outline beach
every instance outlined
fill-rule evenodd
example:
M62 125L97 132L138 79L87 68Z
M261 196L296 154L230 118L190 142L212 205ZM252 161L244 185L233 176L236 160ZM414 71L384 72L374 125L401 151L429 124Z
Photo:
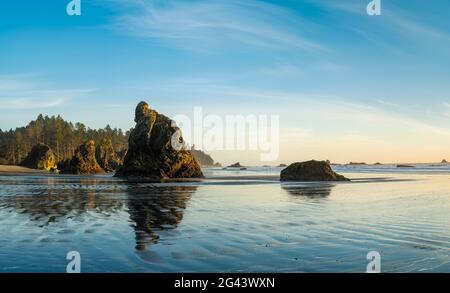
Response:
M0 174L3 173L22 174L39 173L44 174L47 173L42 170L28 168L14 165L0 165Z
M281 168L250 167L246 170L223 170L219 168L204 168L205 178L194 182L130 183L107 174L91 176L45 174L0 174L0 228L6 232L0 240L0 260L2 272L65 272L67 252L74 250L80 252L83 272L336 272L365 272L368 252L379 251L382 272L450 272L450 195L450 170L446 167L419 167L399 170L391 166L337 166L336 171L353 180L349 182L279 182L277 177Z

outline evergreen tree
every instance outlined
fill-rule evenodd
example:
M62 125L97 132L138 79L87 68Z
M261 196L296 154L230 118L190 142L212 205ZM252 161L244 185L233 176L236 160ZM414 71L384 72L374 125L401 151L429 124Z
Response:
M113 148L116 153L123 153L127 146L129 130L125 134L121 129L113 128L109 125L102 129L91 129L79 122L74 124L66 121L60 116L43 116L41 113L36 120L32 121L25 127L19 127L14 130L4 131L0 128L0 164L19 164L26 156L33 146L39 143L43 143L48 145L56 155L59 162L72 157L76 148L85 141L91 139L98 144L107 139L111 141Z

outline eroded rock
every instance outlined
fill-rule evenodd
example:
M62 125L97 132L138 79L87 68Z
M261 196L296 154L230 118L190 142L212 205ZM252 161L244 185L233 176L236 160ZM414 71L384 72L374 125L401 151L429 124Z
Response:
M107 172L113 172L117 170L121 165L122 161L119 156L115 152L112 144L111 139L103 139L100 143L96 148L96 159L98 163L103 170Z
M59 164L59 168L61 173L68 174L92 174L103 173L104 171L97 162L96 157L96 151L95 142L92 140L88 140L77 148L73 157Z
M146 102L140 102L137 106L135 112L135 120L136 124L135 128L131 131L129 139L129 147L124 159L123 164L114 176L123 177L132 180L159 181L164 179L175 178L191 178L204 177L200 166L190 151L186 149L180 130L172 120L150 108Z
M280 178L281 181L350 181L349 179L341 175L334 172L331 167L329 163L325 161L321 161L311 160L312 161L301 162L297 162L290 165L281 171Z
M53 152L48 145L41 143L38 144L34 145L29 153L26 158L22 161L21 165L25 167L50 171L57 171L57 160L56 156Z

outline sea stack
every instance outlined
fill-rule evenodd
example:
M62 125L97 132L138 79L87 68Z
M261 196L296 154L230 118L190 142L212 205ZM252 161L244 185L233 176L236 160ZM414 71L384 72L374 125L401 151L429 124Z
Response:
M57 161L56 156L47 144L39 143L34 145L31 150L28 154L26 158L22 161L21 165L29 168L45 170L50 171L57 171Z
M135 112L135 119L136 125L130 134L129 141L129 147L125 156L123 164L115 174L116 177L122 177L131 180L158 181L173 178L198 178L203 176L200 166L189 150L187 150L180 130L172 120L150 108L146 102L140 102L137 106Z
M325 161L320 161L310 160L312 161L301 162L297 162L290 165L286 168L281 171L280 176L280 181L350 181L349 179L341 175L334 172L331 167L329 163Z
M120 159L114 150L111 139L107 138L105 138L97 145L96 152L96 159L101 168L107 172L113 172L117 170L122 163Z
M91 174L104 173L104 171L99 165L96 159L96 151L95 142L92 140L88 140L77 148L73 157L59 164L59 168L61 173L68 174Z

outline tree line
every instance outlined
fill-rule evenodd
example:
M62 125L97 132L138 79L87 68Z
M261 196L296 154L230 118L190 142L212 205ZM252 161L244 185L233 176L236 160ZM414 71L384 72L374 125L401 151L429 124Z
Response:
M33 146L39 143L47 144L53 151L56 155L59 161L71 158L74 154L76 148L81 144L87 140L93 140L98 144L107 139L111 141L114 151L120 154L126 151L128 143L128 138L130 131L123 132L120 128L111 128L108 124L105 128L99 129L92 129L79 122L74 124L65 120L60 116L44 116L40 114L37 119L30 122L27 126L4 131L0 128L0 164L19 164L27 155Z

